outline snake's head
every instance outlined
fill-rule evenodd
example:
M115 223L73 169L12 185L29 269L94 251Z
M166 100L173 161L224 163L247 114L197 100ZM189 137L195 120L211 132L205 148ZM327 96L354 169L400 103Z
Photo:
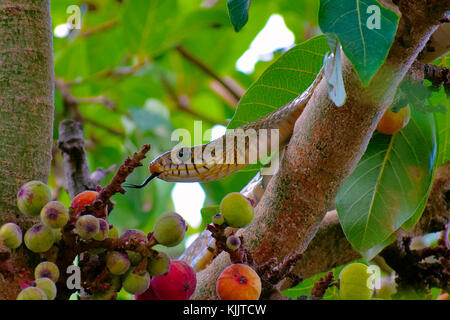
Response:
M164 156L166 155L164 154L160 156L159 156L152 161L149 165L149 170L151 175L159 175L163 173L164 172L164 168L169 164Z
M166 175L177 166L183 165L188 162L191 158L190 157L189 148L183 147L168 151L159 156L152 161L149 166L149 170L152 175L158 175L160 179L165 180Z

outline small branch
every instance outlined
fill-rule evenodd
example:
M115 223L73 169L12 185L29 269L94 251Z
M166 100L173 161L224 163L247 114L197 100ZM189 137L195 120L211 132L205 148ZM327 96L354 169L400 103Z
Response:
M450 272L450 251L442 240L438 241L438 245L434 247L428 247L418 250L410 250L411 237L406 237L400 239L382 251L381 255L389 266L393 268L397 275L396 281L398 285L398 293L412 289L417 292L428 292L433 286L449 292Z
M107 21L104 23L100 25L93 27L89 29L83 30L82 34L81 32L81 37L87 37L100 33L110 30L118 24L118 20L116 19L112 19L114 20Z
M120 137L125 137L125 133L120 130L107 126L96 120L84 117L81 116L81 117L80 121L83 122L88 123L95 127L102 129L114 135L116 135Z
M311 292L310 299L311 300L319 300L323 299L324 293L325 295L326 290L332 286L337 285L337 282L333 280L334 275L333 274L331 271L327 273L327 275L321 278L315 283Z
M96 171L93 172L90 177L93 183L93 184L97 185L109 174L115 170L117 166L115 164L106 169L101 168L97 168Z
M239 263L252 264L253 260L246 250L244 249L242 245L244 241L243 237L239 237L241 244L236 250L229 249L226 243L229 236L234 235L236 229L234 229L230 232L227 232L231 229L226 230L227 228L226 224L220 225L208 224L206 229L211 232L211 236L215 239L215 246L214 250L213 255L216 256L222 252L227 252L229 255L232 263Z
M99 104L104 105L107 109L112 110L117 110L115 102L110 99L110 98L103 96L98 96L94 97L86 97L76 98L76 99L79 104Z
M232 108L235 110L239 101L227 90L217 81L212 81L210 84L210 88L225 102ZM242 97L244 95L245 91L240 85L231 78L229 77L224 77L223 80L226 83L236 92Z
M178 95L173 87L165 75L161 73L160 76L161 81L166 91L175 104L176 108L191 115L196 118L209 123L213 125L218 123L223 125L227 125L226 122L213 119L209 118L206 114L199 113L192 109L189 102L189 98L184 95L179 97Z
M238 92L228 84L220 77L209 67L197 58L184 47L182 46L177 46L176 49L183 57L197 67L206 74L208 75L220 83L238 102L241 98L241 94Z
M443 86L446 93L450 98L450 69L444 67L428 64L423 64L417 61L414 63L409 71L408 76L417 81L429 80L432 84L433 89L437 91Z
M55 78L55 86L60 92L62 96L64 103L69 109L73 109L77 108L81 104L101 104L110 110L117 110L115 102L109 98L104 96L88 97L83 97L79 98L73 96L71 92L71 88L74 84L78 84L78 82L67 82L63 79L59 78Z
M133 75L143 67L149 63L149 61L147 58L139 57L139 59L135 64L131 66L121 67L117 67L104 70L103 70L89 78L91 79L112 78L116 80L120 80L124 78L125 77Z
M88 189L94 189L96 186L90 178L91 173L87 164L86 154L83 136L83 131L81 123L69 119L61 122L59 126L59 134L58 147L61 151L63 155L63 160L65 175L66 188L69 193L71 198L73 198L78 194Z
M112 134L122 137L126 135L121 131L107 126L93 119L86 118L80 113L79 109L79 105L84 103L88 103L101 104L110 110L117 111L116 105L112 100L108 98L103 96L78 98L73 96L71 92L71 86L74 84L66 82L62 79L59 78L55 80L55 86L60 92L62 96L63 100L64 110L64 114L73 113L72 118L82 123L89 123L94 126L102 129Z
M131 159L128 157L125 161L119 168L115 175L112 179L110 183L100 190L94 202L85 206L80 214L82 215L86 214L90 214L99 217L104 217L105 213L105 208L107 208L109 213L111 211L113 206L110 199L114 194L119 193L125 194L126 190L121 187L122 183L124 183L129 175L133 172L135 168L142 166L141 161L146 158L146 153L150 150L151 146L148 144L142 147L140 151L134 153Z

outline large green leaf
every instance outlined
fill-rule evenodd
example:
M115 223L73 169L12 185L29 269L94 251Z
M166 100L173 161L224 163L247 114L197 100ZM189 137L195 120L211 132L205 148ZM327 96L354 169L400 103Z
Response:
M415 223L420 216L425 206L432 182L436 160L436 143L435 124L432 114L418 112L413 109L411 119L405 128L392 136L375 133L364 155L354 171L346 180L336 199L336 207L342 227L347 238L358 251L365 251L382 244L386 245L388 237L407 222L411 224Z
M322 31L327 34L335 34L338 38L342 45L344 52L355 68L360 78L364 84L368 84L373 76L385 59L392 43L396 32L398 21L398 16L392 11L383 7L375 0L343 0L339 1L321 0L319 14L319 24ZM376 18L379 18L379 26L372 27ZM374 7L376 11L372 11Z
M260 118L286 104L301 94L312 82L315 78L322 65L324 54L329 50L327 41L325 36L318 36L296 46L285 53L267 69L255 83L249 88L240 101L235 114L228 126L228 130L236 128Z

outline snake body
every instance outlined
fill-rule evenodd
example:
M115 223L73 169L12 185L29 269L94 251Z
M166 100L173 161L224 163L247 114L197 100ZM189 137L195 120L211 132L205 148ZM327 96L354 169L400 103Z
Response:
M151 180L156 177L163 180L173 182L204 182L218 180L238 171L254 161L262 160L259 149L262 144L267 148L266 156L277 149L271 151L272 139L277 138L280 149L287 144L291 136L296 120L301 114L323 76L323 67L311 85L299 96L287 104L259 119L235 129L229 131L224 135L206 144L189 147L180 147L167 152L154 159L149 166L150 175L142 185L129 185L127 187L142 188ZM251 140L248 136L244 136L245 143L239 148L237 141L240 135L236 132L255 132L257 140ZM277 135L273 136L273 129L277 129ZM231 154L233 159L228 159Z

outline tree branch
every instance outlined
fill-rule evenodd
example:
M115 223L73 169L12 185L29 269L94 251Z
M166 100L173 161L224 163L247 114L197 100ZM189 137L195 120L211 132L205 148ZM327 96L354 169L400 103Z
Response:
M206 113L201 113L197 112L191 108L188 97L183 95L184 96L179 96L176 92L174 88L170 83L166 76L162 72L160 75L161 82L166 91L174 103L177 109L191 115L196 118L209 123L213 125L218 124L226 125L226 123L222 121L212 119L204 114Z
M81 123L75 121L70 119L68 119L61 122L59 126L59 134L58 147L61 151L63 155L63 163L65 175L65 186L72 200L77 194L78 194L88 189L95 189L96 186L90 178L91 174L90 170L87 164L86 152L84 146L83 131Z
M209 67L190 53L187 49L182 46L177 46L176 49L183 57L197 67L206 74L213 78L214 79L218 82L236 99L236 103L239 101L241 97L241 93L236 91L236 90L220 77Z

